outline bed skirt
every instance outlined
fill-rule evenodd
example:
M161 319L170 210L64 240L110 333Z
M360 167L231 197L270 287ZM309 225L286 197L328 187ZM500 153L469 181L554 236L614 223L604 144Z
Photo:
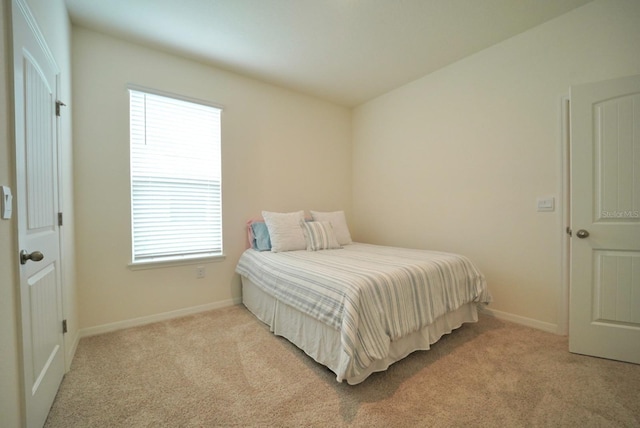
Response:
M404 358L411 353L418 350L427 350L444 335L449 333L468 322L478 322L476 303L469 303L436 319L432 324L414 333L391 342L388 355L382 359L376 360L363 372L356 375L349 375L350 359L342 348L339 331L283 303L266 293L249 279L242 276L242 294L243 304L260 320L269 326L272 332L287 339L319 363L327 367L335 373L338 383L344 380L349 384L354 385L362 382L372 373L385 370L392 364Z

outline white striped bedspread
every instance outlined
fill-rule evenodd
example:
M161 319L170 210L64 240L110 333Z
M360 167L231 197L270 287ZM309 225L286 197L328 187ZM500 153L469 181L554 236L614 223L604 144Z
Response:
M456 254L353 243L340 249L316 251L264 252L248 249L242 254L235 271L250 279L270 295L298 310L340 331L342 347L351 360L353 373L358 373L376 360L387 356L390 342L429 325L438 317L471 302L489 303L491 299L484 277L468 258Z

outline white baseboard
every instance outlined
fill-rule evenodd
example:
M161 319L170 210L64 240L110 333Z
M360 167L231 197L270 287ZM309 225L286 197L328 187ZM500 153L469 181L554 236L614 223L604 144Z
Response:
M81 338L129 328L186 316L231 306L242 303L241 297L228 300L206 304L148 316L132 319L81 329L78 336Z
M537 320L492 309L485 307L479 306L481 312L499 319L505 320L537 329L555 334L559 334L559 329L558 325Z
M73 356L81 338L148 324L186 316L231 306L242 303L241 298L236 298L223 301L181 309L173 311L127 320L81 329L73 342L72 350L67 354ZM487 315L555 334L559 334L558 325L488 308L483 306L479 306L480 311Z

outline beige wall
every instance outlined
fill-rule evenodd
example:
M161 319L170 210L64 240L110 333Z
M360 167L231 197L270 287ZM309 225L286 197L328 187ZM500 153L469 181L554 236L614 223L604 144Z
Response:
M594 2L393 91L355 109L353 119L353 213L356 238L370 242L459 252L475 260L485 274L495 301L490 308L552 330L560 323L562 279L562 178L561 99L573 84L602 80L640 73L640 2L632 0L606 0ZM536 197L555 196L557 207L555 212L536 212Z
M213 304L227 304L240 297L239 281L233 270L246 242L245 221L264 210L281 211L350 209L351 180L351 112L347 109L181 58L74 26L73 37L74 105L74 153L76 166L77 270L80 293L81 328L93 331L100 326ZM197 280L194 265L131 271L127 266L130 260L130 227L128 83L135 84L222 104L224 108L222 123L224 261L204 264L207 277Z
M14 203L14 217L10 220L0 220L0 424L4 427L22 427L23 419L21 407L22 388L21 383L21 357L18 346L20 334L18 266L18 255L16 212ZM70 363L78 336L76 302L73 221L73 198L71 144L71 115L67 114L61 120L60 158L62 182L61 189L62 208L65 213L67 225L62 232L62 250L65 257L62 272L64 284L63 311L69 322L69 332L65 337L65 347L67 367ZM11 71L10 0L3 0L0 16L2 27L0 34L0 55L3 60L3 71L0 78L0 184L11 186L15 197L15 168L13 138L13 108ZM63 0L28 0L26 1L47 41L49 47L61 72L60 79L61 88L60 95L61 100L71 100L70 49L70 25Z

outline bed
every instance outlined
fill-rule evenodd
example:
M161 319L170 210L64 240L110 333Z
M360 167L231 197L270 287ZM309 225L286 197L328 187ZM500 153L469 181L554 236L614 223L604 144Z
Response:
M428 350L432 344L464 323L477 321L477 305L492 301L484 277L467 257L450 253L380 246L351 241L343 212L321 213L312 211L312 219L305 218L304 213L277 213L263 212L264 222L254 221L249 224L251 245L241 256L236 268L242 279L243 304L275 334L286 338L315 360L335 373L337 381L354 385L362 382L374 372L386 370L389 366L417 350ZM255 245L261 233L270 241L268 245ZM282 215L289 217L283 222Z

